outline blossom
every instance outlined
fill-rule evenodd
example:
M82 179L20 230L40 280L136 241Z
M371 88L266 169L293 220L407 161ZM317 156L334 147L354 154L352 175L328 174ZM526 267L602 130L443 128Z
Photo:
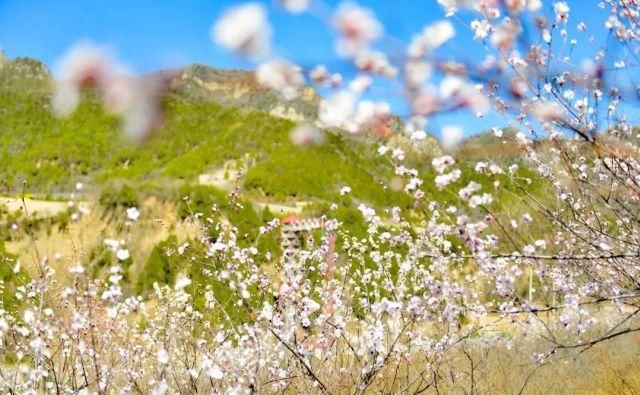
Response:
M404 151L401 149L397 148L392 151L392 158L400 161L404 160Z
M319 105L318 115L321 122L327 126L332 127L340 127L343 125L354 115L356 102L356 98L354 94L346 90L342 90L326 99L322 99Z
M311 80L315 85L320 86L325 85L329 79L329 73L327 67L324 65L317 65L309 72L309 76Z
M360 94L367 90L372 84L374 80L370 76L366 75L357 75L349 84L349 90L356 94Z
M431 163L431 164L435 169L438 173L442 173L449 167L454 164L455 164L455 160L449 155L445 155L443 156L434 158Z
M120 244L120 242L116 240L107 238L108 239L104 239L103 243L109 248L113 251L115 251L118 247Z
M556 21L559 23L567 23L569 15L570 9L569 5L564 1L560 1L562 2L557 2L553 4L554 11L556 15Z
M310 124L306 123L297 126L293 129L290 135L290 139L293 144L299 146L304 147L318 145L322 144L325 140L325 136L322 131Z
M446 100L451 99L456 99L458 105L466 106L478 112L483 112L488 110L490 106L488 98L481 92L482 86L473 85L458 76L448 75L440 81L439 91L441 98Z
M430 51L438 48L455 36L455 30L452 24L448 21L444 20L425 27L419 35L414 36L408 50L409 55L414 58L418 58L425 55Z
M361 203L357 208L362 214L367 222L371 222L375 216L376 214L375 210Z
M389 147L385 146L386 145L382 145L380 146L379 146L377 151L379 155L384 155L389 151Z
M192 280L187 277L180 277L176 282L174 288L174 289L179 290L183 289L191 284Z
M493 200L493 199L492 195L485 193L481 195L474 195L469 198L469 206L472 208L478 207L478 206L490 204Z
M427 133L423 130L416 130L410 135L411 140L423 140L427 137Z
M487 168L487 164L484 162L478 162L475 167L475 171L481 173L485 173L485 172Z
M78 275L83 274L85 270L82 264L78 262L77 264L69 268L69 272L73 274Z
M118 249L116 253L116 257L121 261L126 260L130 258L130 254L128 250L126 249Z
M488 20L484 19L482 20L476 20L472 21L470 26L474 31L474 39L480 41L481 41L488 37L489 34L492 29L491 23Z
M458 11L459 3L462 1L458 0L438 0L438 3L443 7L445 11L447 16L450 16L454 14Z
M457 76L447 75L441 80L439 88L439 92L442 97L446 99L450 98L461 93L461 92L465 86L465 83L463 79Z
M463 131L461 127L454 125L448 125L442 128L442 143L444 148L449 149L455 147L461 140L463 136Z
M478 191L481 189L481 185L474 181L470 181L464 188L460 189L458 195L460 198L465 200L470 198L473 193Z
M537 101L531 109L531 113L538 119L544 122L561 120L564 116L564 113L560 106L553 102L545 101Z
M542 5L542 0L526 0L526 2L527 10L533 12L539 11L542 8L543 4Z
M119 108L118 112L122 113L122 126L125 134L134 141L141 142L162 126L164 115L159 98L165 90L164 81L160 78L152 76L147 78L123 78L121 84L129 84L132 93L128 96L121 96L115 99L110 96L105 97L107 104L111 103L113 107Z
M299 14L305 12L309 9L312 0L280 0L280 2L287 11L295 14Z
M423 184L423 180L419 178L413 176L405 186L405 191L411 191L415 190Z
M115 60L109 51L104 48L89 42L81 42L72 46L58 62L56 66L60 79L56 81L55 88L52 98L52 109L57 116L68 116L75 110L79 103L82 89L94 87L100 95L107 109L121 118L122 126L126 135L136 141L142 141L161 125L162 111L158 99L164 88L162 81L159 76L135 77L131 76L125 67Z
M163 348L158 351L157 356L158 363L159 363L162 365L167 365L169 362L169 355L166 349Z
M502 168L497 165L493 163L489 166L489 168L490 172L494 175L498 174L502 174L503 172Z
M131 207L126 210L127 216L127 218L133 221L137 221L140 215L140 214L139 210L135 207Z
M97 86L104 86L113 76L113 74L119 66L115 62L111 53L103 47L98 46L91 42L83 41L77 43L70 47L61 59L59 59L55 67L59 78L63 81L69 81L78 87Z
M390 78L394 77L397 71L390 63L385 53L379 51L363 50L358 52L355 59L355 63L358 68L363 71L369 72Z
M227 10L217 22L213 26L211 32L211 36L214 42L226 49L256 58L265 55L269 50L272 30L267 19L267 13L264 7L258 3L247 3Z
M212 365L206 370L206 374L210 377L215 380L220 380L224 378L224 373L222 369L217 365Z
M441 189L453 182L457 181L460 177L461 176L461 172L459 169L455 169L450 172L445 174L441 174L435 177L434 182L435 183L437 188Z
M378 303L372 304L371 309L374 314L379 317L385 313L392 315L399 310L402 306L402 304L398 302L390 301L385 297Z
M517 37L521 32L520 24L516 22L510 18L505 18L499 25L494 28L492 33L490 39L491 44L495 47L502 50L506 50L511 48Z
M278 91L286 100L291 100L297 97L300 89L304 83L304 77L300 67L284 61L275 60L261 64L255 72L257 81L262 85Z
M439 103L438 99L437 94L432 86L427 86L415 94L411 99L411 107L413 111L417 114L426 116L435 113L438 107Z
M429 63L420 61L411 61L406 64L404 73L406 84L412 87L417 87L424 83L431 77L432 71L431 65Z
M331 24L341 37L338 43L338 52L345 56L353 57L360 51L368 47L368 45L380 37L383 31L382 25L378 21L372 11L368 9L351 2L343 2L338 7L332 18Z
M356 132L370 125L375 130L378 127L386 127L385 121L387 120L391 112L389 104L385 102L375 102L368 100L365 100L358 102L355 114L348 124L346 125L347 131ZM385 134L382 132L378 134Z
M106 49L91 42L84 41L72 45L56 64L55 69L59 78L55 85L55 89L52 98L52 107L55 114L62 117L70 115L75 110L79 103L81 90L90 87L95 87L102 93L108 95L118 77L126 73L125 68L114 60L113 55Z

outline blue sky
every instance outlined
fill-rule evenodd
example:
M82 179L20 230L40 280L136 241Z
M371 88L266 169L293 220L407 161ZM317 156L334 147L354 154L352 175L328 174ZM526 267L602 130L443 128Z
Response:
M220 13L229 7L244 2L229 0L191 0L187 1L147 0L59 0L51 1L39 0L0 0L0 46L11 56L34 56L51 65L71 44L80 39L90 39L95 42L110 44L125 61L139 71L148 71L171 65L178 65L197 61L228 68L232 67L251 68L250 64L215 47L209 37L210 27ZM270 12L270 19L275 28L275 45L282 55L294 58L301 63L315 63L333 59L333 45L329 29L318 19L309 15L291 15L283 11L274 0L262 0ZM443 12L434 0L402 0L396 1L377 0L360 2L374 9L390 34L406 41L425 24L443 17ZM339 3L335 1L324 1L330 6Z
M51 67L62 53L75 42L85 39L111 47L123 62L139 73L197 62L223 68L253 68L253 64L215 47L210 39L209 30L216 18L226 9L244 1L224 0L190 0L186 1L148 0L39 0L0 0L0 47L11 57L26 56L38 58ZM325 63L332 71L349 72L348 65L333 54L333 35L325 24L311 15L291 15L280 9L274 0L261 0L269 9L270 19L275 29L274 44L278 53L304 66ZM425 25L445 17L436 0L361 0L360 4L370 7L385 26L388 38L381 43L381 48L392 51L397 50ZM569 26L573 31L578 21L584 21L589 25L603 23L607 15L597 7L597 0L569 0L572 10ZM473 42L463 26L457 26L459 34L446 48L449 54L468 59L480 59L485 56L482 47ZM484 129L502 121L492 118L480 121L466 115L450 114L436 122L459 121L468 135ZM373 93L388 98L398 113L406 111L396 90L387 84L375 88ZM594 47L586 45L586 36L584 42L576 50L590 53ZM327 5L334 6L339 0L324 0ZM434 130L438 128L438 123L431 125Z

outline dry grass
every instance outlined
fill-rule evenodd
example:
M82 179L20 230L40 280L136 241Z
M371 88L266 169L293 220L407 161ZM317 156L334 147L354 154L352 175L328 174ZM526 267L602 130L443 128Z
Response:
M89 262L90 252L103 244L106 238L125 240L135 265L130 270L135 276L147 261L154 246L174 234L180 242L196 235L196 229L190 224L176 221L177 211L174 203L150 197L142 203L140 210L144 213L139 221L127 224L124 209L106 211L97 205L91 206L89 214L82 215L78 221L72 222L63 230L55 226L48 229L42 228L37 230L33 236L37 242L33 243L28 235L5 242L7 251L16 255L24 268L34 275L37 256L48 259L49 263L59 273L66 274L69 266L79 262ZM53 259L56 255L62 258L58 260ZM136 237L129 237L133 233Z
M405 393L504 394L635 394L640 392L640 334L627 334L599 344L582 352L576 349L560 353L542 365L531 362L533 352L544 352L551 346L536 333L519 332L503 322L493 328L503 340L486 344L479 339L471 339L457 346L442 360L428 360L425 355L416 355L410 360L390 360L365 389L358 379L361 375L361 366L344 342L339 342L340 351L330 358L314 358L313 365L322 381L326 383L331 393L339 394L368 393ZM105 237L121 239L132 233L137 236L127 242L137 266L131 269L135 272L147 259L151 248L170 234L177 234L180 240L194 235L195 229L187 224L175 224L176 210L172 204L149 199L142 206L143 217L136 223L125 225L125 213L121 211L106 213L96 209L64 230L52 229L49 234L43 230L36 235L40 254L50 256L59 253L65 258L54 264L59 273L65 274L67 264L84 260L91 249L102 243ZM318 393L319 389L307 377L293 378L284 389L275 385L265 372L258 392ZM7 243L8 250L18 253L23 265L35 261L34 250L27 237L18 242ZM154 302L149 302L149 311L155 310ZM120 341L128 342L124 333ZM288 363L297 364L293 357ZM126 381L126 376L118 379Z
M447 360L440 363L436 373L426 374L424 380L415 378L426 366L425 361L416 360L409 364L403 361L388 366L371 386L366 389L364 393L415 393L422 390L426 393L445 394L640 394L640 335L627 335L596 346L584 352L572 351L558 356L549 363L542 365L531 362L531 354L549 345L542 341L518 339L511 348L505 344L488 346L470 343L458 348L450 354ZM345 375L331 376L330 381L340 380L341 384L332 386L336 393L356 393L360 391Z

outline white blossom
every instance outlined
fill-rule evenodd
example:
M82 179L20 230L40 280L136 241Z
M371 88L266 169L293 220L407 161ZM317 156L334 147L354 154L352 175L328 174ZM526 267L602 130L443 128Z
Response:
M211 34L213 41L219 45L229 50L241 53L254 58L262 56L269 52L272 29L267 19L267 12L261 4L257 3L248 3L234 7L226 11L218 21L212 27Z

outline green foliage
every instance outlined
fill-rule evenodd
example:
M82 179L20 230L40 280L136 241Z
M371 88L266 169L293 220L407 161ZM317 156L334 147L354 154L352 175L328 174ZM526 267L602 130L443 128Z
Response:
M393 168L388 164L371 158L372 148L365 145L354 145L341 136L327 133L327 142L319 146L304 149L283 141L280 146L248 171L245 182L245 189L261 191L267 196L280 201L292 197L307 199L321 199L327 201L338 200L338 190L345 185L353 186L353 196L377 206L394 205L405 207L411 203L409 197L399 192L386 190L384 186L393 175Z
M288 137L295 124L287 120L276 118L264 113L225 106L190 95L177 93L165 98L163 105L166 111L164 126L145 144L135 145L123 136L117 118L105 112L95 92L86 92L80 105L72 115L61 120L51 114L50 98L51 84L47 71L27 62L21 68L29 71L19 75L5 73L5 86L0 85L0 156L10 159L0 161L0 180L15 191L20 189L23 180L27 180L28 189L33 192L58 194L71 191L76 182L83 181L86 185L104 189L101 200L106 207L134 204L134 193L124 186L118 191L117 185L137 185L163 192L179 183L193 183L200 174L222 166L229 160L251 159L256 165L247 169L245 189L250 194L281 200L294 198L332 200L341 186L351 185L357 198L379 206L387 204L406 206L410 200L401 193L385 191L381 183L387 184L393 173L393 167L378 158L369 141L327 133L327 144L305 150L292 144Z
M120 207L139 207L139 200L138 195L135 189L127 184L117 185L111 184L104 188L99 197L99 202L103 207L113 209Z
M115 257L112 251L105 245L101 244L92 250L89 255L89 260L92 265L90 269L92 272L92 278L98 278L101 273L104 273L105 270L111 266L114 261Z
M245 310L237 308L235 304L238 299L234 291L225 283L204 274L204 272L212 269L211 265L220 264L215 260L207 261L200 259L206 252L206 246L196 241L191 240L189 249L182 255L175 253L178 247L176 236L172 236L155 246L147 262L138 276L135 290L139 294L149 294L153 289L153 284L173 286L179 274L187 276L193 282L185 289L192 295L194 302L194 308L204 312L205 292L210 289L220 308L224 309L225 314L217 316L207 316L206 318L214 321L224 319L228 317L239 323L247 321L247 315ZM246 301L246 303L257 303L260 301Z
M20 269L16 274L15 269L17 261L16 262L16 257L6 251L5 247L3 242L0 242L0 282L2 285L2 289L0 292L0 308L10 311L18 307L20 303L20 300L16 298L16 288L27 284L30 280L29 275Z
M273 235L259 235L259 228L273 218L268 211L260 216L253 208L251 203L241 198L235 198L235 204L230 204L231 196L222 191L210 186L194 185L184 185L179 191L178 216L183 219L198 213L202 214L205 218L211 218L221 215L239 230L238 240L241 245L247 246L251 245L255 246L261 251L269 251L274 254L278 253L277 241ZM215 205L216 211L212 211ZM212 238L217 235L211 234Z
M183 258L175 254L167 254L167 251L177 249L177 240L175 236L171 236L166 240L160 243L154 247L146 263L137 278L136 291L139 294L146 294L153 290L153 283L166 284L172 284L181 267L181 263L185 263Z

